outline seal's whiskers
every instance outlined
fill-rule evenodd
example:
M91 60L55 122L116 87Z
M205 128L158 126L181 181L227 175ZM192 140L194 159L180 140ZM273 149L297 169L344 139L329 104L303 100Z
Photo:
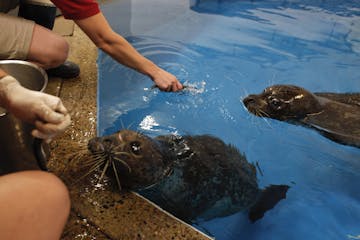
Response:
M269 122L266 118L262 117L264 118L262 118L267 125L271 128L272 128L271 124Z
M90 161L92 160L87 160L87 161L92 163L85 164L83 164L82 167L84 167L91 166L91 167L85 174L81 176L76 180L72 183L75 184L79 182L88 176L92 173L100 169L100 168L104 163L107 160L104 158L99 158L101 159Z
M132 171L129 165L123 160L117 157L113 157L113 159L120 162L125 166L128 168L128 172L131 173Z
M106 160L102 160L98 162L97 163L92 165L92 166L88 172L89 172L89 174L97 170L98 169L100 169L101 165L103 165L105 161Z
M86 149L77 149L76 152L68 152L63 155L64 160L65 159L68 159L68 162L75 160L79 160L80 159L85 155L86 155L87 151Z
M103 158L104 160L105 158L105 154L100 154L92 156L92 159L84 161L85 162L81 165L84 166L91 166L100 161L100 162L104 162Z
M112 161L112 167L116 178L117 184L119 188L120 193L122 190L122 188L120 183L119 176L118 176L116 167L114 161Z
M107 170L110 164L111 160L110 158L109 160L107 160L104 167L98 180L97 184L101 184L99 183L103 180L105 173Z
M262 114L260 110L256 109L255 110L254 115L258 117L262 117Z
M268 79L268 86L272 86L273 85L275 81L274 81L276 78L278 73L276 72L274 73L273 74L271 79Z
M241 94L239 98L240 98L240 101L243 106L247 112L248 110L246 107L245 102L244 104L244 100L249 94L247 93L249 92L244 89L243 90L243 93Z
M128 156L130 157L139 159L143 157L142 155L138 155L132 154L125 152L118 152L118 154Z
M86 177L100 168L100 167L103 163L104 162L100 162L98 163L91 168L90 169L89 171L79 178L79 180L80 180Z
M131 157L131 154L127 152L121 151L117 151L113 153L115 154L113 155L124 155L128 157Z
M258 117L263 117L261 110L257 109L254 109L256 110L253 110L253 114Z
M247 120L248 118L252 125L253 125L257 126L258 124L257 119L256 121L256 116L255 116L251 114L247 115Z

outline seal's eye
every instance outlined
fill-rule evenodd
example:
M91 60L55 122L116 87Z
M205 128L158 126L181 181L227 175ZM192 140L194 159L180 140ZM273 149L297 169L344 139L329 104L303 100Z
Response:
M283 101L276 99L278 98L272 98L271 97L270 102L271 107L277 110L279 110L281 108L282 102Z
M141 150L141 146L140 142L136 141L130 143L132 153L136 154L134 155L139 155Z

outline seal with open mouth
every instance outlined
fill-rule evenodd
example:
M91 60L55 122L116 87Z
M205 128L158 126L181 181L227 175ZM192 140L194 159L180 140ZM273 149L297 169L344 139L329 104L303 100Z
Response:
M255 167L234 147L226 144L218 138L209 135L189 136L181 136L169 135L152 138L131 130L122 130L114 134L107 136L94 138L89 141L88 148L95 158L99 160L98 166L102 166L109 179L120 184L122 188L136 191L168 212L185 221L190 222L196 219L209 219L229 215L242 210L249 210L249 220L255 221L261 218L266 211L274 207L281 199L285 198L289 185L272 185L262 190L258 187Z
M360 147L360 93L312 93L300 87L291 85L275 85L265 89L261 94L251 94L242 100L248 110L257 116L266 117L303 125L316 129L322 134L332 140L342 144Z

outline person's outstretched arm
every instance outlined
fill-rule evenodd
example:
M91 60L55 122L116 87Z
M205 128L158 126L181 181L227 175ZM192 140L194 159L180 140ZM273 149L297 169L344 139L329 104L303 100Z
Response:
M0 106L6 109L19 119L34 124L35 128L32 133L33 136L44 139L50 139L65 130L71 124L70 116L59 98L45 93L30 90L21 86L19 82L13 77L9 75L3 70L0 67Z
M74 20L79 27L83 30L96 45L99 48L108 54L117 61L122 64L149 76L162 91L177 91L183 88L182 84L177 79L175 76L164 70L159 67L151 61L143 56L135 49L131 45L128 41L115 32L114 32L101 12L90 17L79 20Z

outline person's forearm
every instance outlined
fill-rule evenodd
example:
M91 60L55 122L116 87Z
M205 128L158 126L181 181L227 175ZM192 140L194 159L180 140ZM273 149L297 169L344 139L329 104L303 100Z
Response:
M99 48L108 54L114 59L120 63L137 71L146 75L150 76L154 75L158 68L155 64L143 56L134 49L123 37L113 32L109 34L108 39L97 44Z
M75 20L76 24L83 30L98 47L120 63L136 70L139 72L149 76L155 83L158 88L163 91L178 91L183 88L182 84L177 79L174 75L164 70L148 59L143 56L134 48L121 36L112 30L102 13L99 13L95 15L81 20Z
M122 64L138 71L151 77L155 75L158 70L159 72L159 67L151 61L143 56L129 43L121 36L113 31L106 20L102 13L83 20L77 20L76 22L79 27L85 32L96 45L97 47L101 49L108 54L117 61Z
M112 41L105 42L98 47L108 54L114 59L120 63L150 77L154 76L157 71L159 70L158 66L148 59L144 57L139 53L124 39L120 35L114 34Z

